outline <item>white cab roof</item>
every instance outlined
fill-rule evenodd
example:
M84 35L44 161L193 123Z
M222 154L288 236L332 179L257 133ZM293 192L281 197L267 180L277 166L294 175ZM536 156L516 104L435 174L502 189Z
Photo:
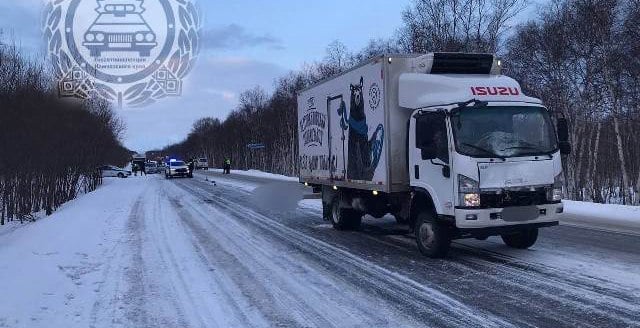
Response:
M539 99L524 95L518 82L511 78L503 75L468 75L409 73L405 73L400 75L399 88L399 105L406 108L415 109L463 102L474 99L493 102L523 102L541 104Z

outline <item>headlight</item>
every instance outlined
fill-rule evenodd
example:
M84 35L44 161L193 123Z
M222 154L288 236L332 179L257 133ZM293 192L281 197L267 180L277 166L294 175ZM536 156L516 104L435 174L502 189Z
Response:
M144 41L144 37L146 37L141 33L137 33L135 36L136 41L140 42Z
M480 199L480 194L478 193L473 193L469 194L461 194L462 198L462 205L466 207L480 207L481 204Z
M460 205L466 207L477 207L481 206L479 182L472 179L463 175L458 175L458 181L459 203Z
M92 33L87 33L85 36L85 40L89 42L93 42L95 39L95 35Z
M147 42L151 42L155 40L155 35L152 33L147 33L146 36L146 40Z
M96 36L96 40L100 42L104 41L105 37L103 33L97 33Z
M562 199L563 194L562 189L562 174L560 174L554 178L554 182L553 186L547 188L547 201L554 202L560 202Z

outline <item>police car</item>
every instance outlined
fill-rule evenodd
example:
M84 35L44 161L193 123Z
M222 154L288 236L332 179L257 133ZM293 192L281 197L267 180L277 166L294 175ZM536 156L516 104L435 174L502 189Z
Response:
M176 177L191 178L194 176L189 172L189 168L185 162L180 160L172 159L168 164L165 169L165 178L170 179Z

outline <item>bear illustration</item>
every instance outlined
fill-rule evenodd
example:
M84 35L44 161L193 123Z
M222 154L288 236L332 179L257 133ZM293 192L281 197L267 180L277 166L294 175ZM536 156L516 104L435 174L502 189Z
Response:
M344 107L341 114L342 118L341 125L344 130L348 130L348 142L347 179L354 180L370 181L372 180L382 152L382 146L384 135L384 130L382 124L379 124L371 138L368 137L369 128L367 124L365 109L365 103L363 93L364 79L361 77L358 85L350 85L351 92L349 112L349 116L347 119Z

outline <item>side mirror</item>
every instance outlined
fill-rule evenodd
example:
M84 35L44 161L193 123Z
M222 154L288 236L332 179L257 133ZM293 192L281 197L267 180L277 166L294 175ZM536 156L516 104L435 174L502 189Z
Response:
M571 154L572 150L571 144L570 143L565 141L561 141L559 144L560 152L563 155L567 155Z
M569 141L569 132L568 123L566 118L559 118L557 122L557 132L559 141L559 145L561 154L566 155L570 154L572 149L571 150L571 145Z

